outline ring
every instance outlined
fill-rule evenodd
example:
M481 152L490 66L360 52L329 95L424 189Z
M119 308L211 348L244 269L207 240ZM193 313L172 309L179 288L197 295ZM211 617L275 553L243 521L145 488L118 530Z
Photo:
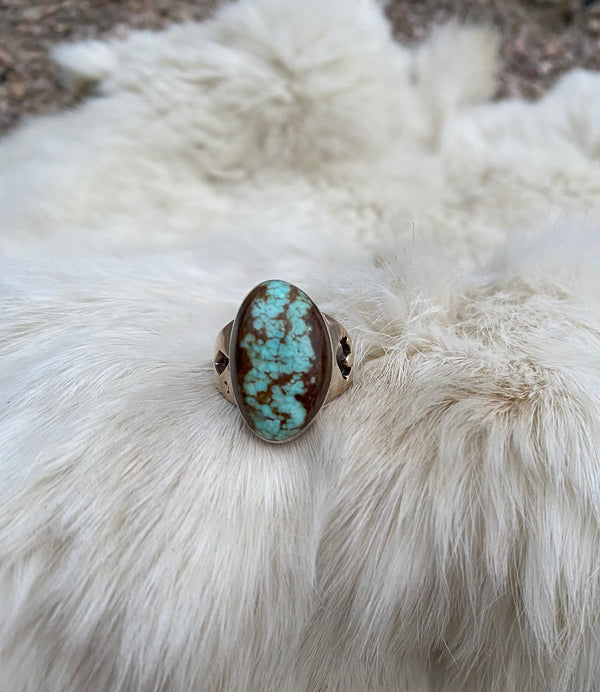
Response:
M257 285L244 299L234 320L226 325L216 337L214 367L216 382L221 393L239 409L246 423L257 436L265 441L277 443L290 441L305 431L323 405L340 394L351 385L353 372L353 356L349 334L337 321L321 312L306 293L290 283L279 280L270 280Z

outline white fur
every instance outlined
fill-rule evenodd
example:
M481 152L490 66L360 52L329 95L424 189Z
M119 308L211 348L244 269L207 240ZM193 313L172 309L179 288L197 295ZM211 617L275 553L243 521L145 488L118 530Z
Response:
M1 142L0 378L0 689L12 692L317 692L595 692L600 678L600 587L597 558L600 541L600 279L598 275L600 211L600 76L575 71L540 103L484 103L493 87L495 38L488 30L449 25L412 52L394 44L378 7L366 1L246 0L227 7L211 22L60 49L56 56L77 85L95 83L99 94L72 112L33 121ZM313 427L295 442L274 447L255 440L212 383L213 338L253 284L276 276L298 284L350 330L356 358L354 387L322 410Z
M62 75L67 78L69 87L77 91L88 87L106 79L113 73L119 69L115 53L106 43L95 40L90 40L85 42L73 44L63 44L53 48L52 55L55 62L62 67Z

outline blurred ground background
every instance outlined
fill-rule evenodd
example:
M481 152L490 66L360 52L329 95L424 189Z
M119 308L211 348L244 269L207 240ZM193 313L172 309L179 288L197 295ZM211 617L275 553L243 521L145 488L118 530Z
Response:
M133 29L160 29L174 22L204 19L213 12L221 0L0 0L0 134L17 125L26 115L51 112L68 105L72 97L61 84L56 70L49 57L49 49L55 44L95 37L114 36L123 37ZM501 66L496 97L519 96L530 99L538 98L565 71L576 66L600 70L600 0L584 8L582 0L391 0L386 9L396 36L403 42L411 43L420 41L435 23L441 23L453 17L469 23L492 23L501 32Z

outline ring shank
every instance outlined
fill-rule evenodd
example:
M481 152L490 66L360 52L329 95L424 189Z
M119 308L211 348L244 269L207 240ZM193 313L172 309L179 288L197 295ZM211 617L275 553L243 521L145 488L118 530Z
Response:
M326 398L324 403L327 403L341 394L352 384L353 372L353 352L351 346L350 336L341 324L329 315L322 313L328 332L333 357L332 361L333 365L331 378Z
M237 403L234 397L229 364L230 354L230 339L234 321L232 320L218 333L215 345L214 366L214 372L217 385L219 390L225 397L228 401L237 406Z

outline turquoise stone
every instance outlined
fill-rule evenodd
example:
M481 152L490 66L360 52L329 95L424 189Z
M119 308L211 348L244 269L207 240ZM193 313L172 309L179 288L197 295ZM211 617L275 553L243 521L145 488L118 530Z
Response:
M231 372L234 396L244 419L259 437L272 442L284 442L298 435L312 421L325 399L331 375L331 351L328 332L321 313L305 293L293 285L281 280L270 280L259 285L251 291L241 306L234 323L231 339Z

